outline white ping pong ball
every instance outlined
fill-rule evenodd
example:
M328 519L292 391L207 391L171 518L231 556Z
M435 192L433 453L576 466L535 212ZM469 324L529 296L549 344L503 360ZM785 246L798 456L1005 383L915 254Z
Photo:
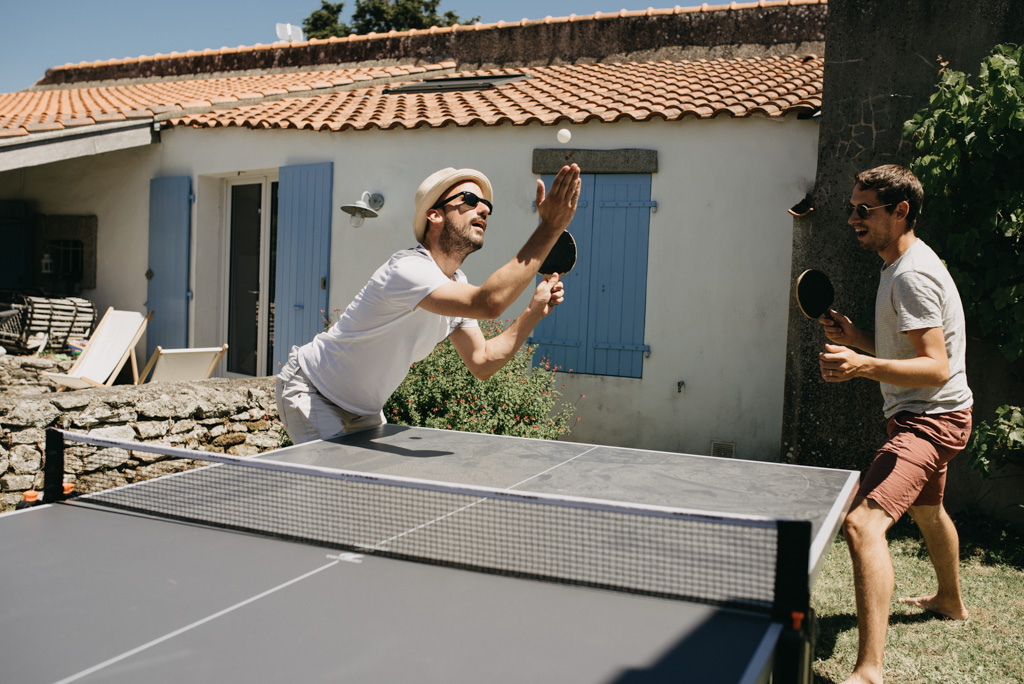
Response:
M571 138L571 133L567 128L563 128L558 131L556 136L558 141L563 144L568 142Z

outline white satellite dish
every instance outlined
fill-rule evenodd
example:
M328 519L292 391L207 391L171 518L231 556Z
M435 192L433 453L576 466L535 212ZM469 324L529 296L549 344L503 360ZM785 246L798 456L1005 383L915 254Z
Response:
M304 40L302 31L300 27L292 25L289 23L276 23L276 35L279 40L291 42L303 41Z

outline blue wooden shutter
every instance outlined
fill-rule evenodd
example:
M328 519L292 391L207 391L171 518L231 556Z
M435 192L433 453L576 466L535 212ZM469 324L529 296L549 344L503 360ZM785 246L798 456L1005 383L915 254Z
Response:
M585 174L581 200L570 229L578 246L578 264L565 280L566 300L535 328L530 342L538 346L534 363L549 362L551 367L566 371L641 378L643 357L647 347L644 341L646 292L651 180L649 175L631 174ZM544 176L545 184L549 186L553 176Z
M584 372L587 365L587 314L589 307L591 264L589 253L592 240L590 226L592 222L594 186L590 180L593 176L584 178L576 213L568 229L577 243L577 265L563 279L567 297L554 312L542 320L535 328L530 343L538 346L534 358L535 363L544 362L563 371ZM550 188L554 175L547 175L542 178L546 188Z
M608 174L595 176L594 242L591 254L595 276L592 280L588 336L591 346L589 372L597 374L642 378L643 355L647 348L644 341L651 182L649 175Z
M277 260L275 289L273 366L276 373L286 360L292 346L305 344L324 328L323 315L327 308L329 273L333 178L333 165L329 162L285 167L280 168L278 194Z
M151 356L157 345L167 348L182 348L188 345L188 302L191 294L188 289L190 256L191 178L185 177L152 178L150 182L147 308L155 313L147 326L146 341L147 357Z

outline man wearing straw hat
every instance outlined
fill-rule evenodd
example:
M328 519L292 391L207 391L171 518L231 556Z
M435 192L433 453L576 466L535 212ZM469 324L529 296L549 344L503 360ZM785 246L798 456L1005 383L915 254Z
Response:
M542 181L537 180L536 205L541 221L517 255L478 286L472 285L460 269L465 257L482 247L488 219L493 209L492 187L486 176L475 169L443 168L424 179L416 193L413 227L418 246L397 252L379 268L333 326L302 347L293 347L275 382L278 412L294 444L322 439L384 423L383 404L403 380L410 365L426 357L437 344L448 338L475 377L487 380L515 355L539 321L564 299L564 290L557 273L541 281L525 310L501 334L486 340L476 320L498 318L533 281L542 262L573 218L580 193L580 170L574 163L560 169L547 193Z

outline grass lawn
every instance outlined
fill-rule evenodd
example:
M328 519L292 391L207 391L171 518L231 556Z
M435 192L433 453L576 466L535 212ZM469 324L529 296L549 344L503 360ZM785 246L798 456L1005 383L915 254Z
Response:
M952 516L960 534L961 583L970 616L967 621L952 621L897 603L897 597L925 595L934 591L935 577L920 533L907 515L890 530L889 545L895 572L895 589L885 650L885 684L995 684L1024 682L1024 531L978 513L963 513ZM814 670L816 684L843 682L853 669L857 650L857 628L851 562L841 535L829 553L812 595L812 603L819 617Z

